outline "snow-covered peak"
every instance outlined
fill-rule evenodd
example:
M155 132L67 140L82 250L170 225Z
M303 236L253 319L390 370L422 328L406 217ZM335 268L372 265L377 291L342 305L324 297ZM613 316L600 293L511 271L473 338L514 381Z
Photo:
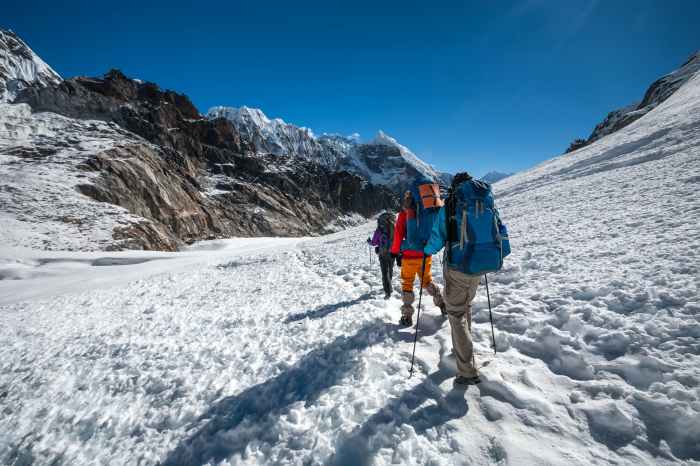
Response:
M403 147L397 141L397 140L388 135L380 129L375 137L370 143L380 145L385 145L399 147Z
M238 108L232 107L217 106L210 109L207 114L210 118L225 118L234 122L248 122L253 124L258 127L264 127L269 125L273 122L259 109L243 106Z
M336 170L346 170L359 175L375 184L381 184L396 188L408 183L417 173L444 182L445 176L423 161L395 139L380 130L375 138L366 143L361 143L359 134L355 133L349 136L334 134L326 134L316 137L311 129L290 124L279 118L269 119L262 110L243 106L239 108L229 107L212 107L206 115L210 118L225 118L232 122L243 138L250 142L258 153L266 153L283 156L292 156L317 161ZM371 150L372 147L385 147L391 150Z
M381 130L379 130L377 134L370 144L382 145L396 147L400 152L402 157L420 173L425 176L437 180L441 180L441 174L433 167L425 162L417 156L406 147L398 143L396 139L390 136Z
M507 173L496 171L491 171L481 177L481 180L485 181L489 183L495 183L512 175L512 173Z
M37 55L12 31L0 29L0 102L11 102L21 90L36 83L44 86L61 82L61 77Z

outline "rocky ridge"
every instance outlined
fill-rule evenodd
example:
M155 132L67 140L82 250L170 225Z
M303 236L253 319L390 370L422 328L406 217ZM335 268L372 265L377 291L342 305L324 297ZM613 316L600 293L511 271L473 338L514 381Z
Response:
M79 77L66 80L39 80L19 89L11 104L0 105L0 170L5 176L0 191L0 218L31 234L2 238L4 244L55 249L116 249L133 248L174 250L196 240L236 236L288 236L313 235L328 232L342 218L372 215L385 208L396 207L395 195L386 187L373 184L355 174L306 158L255 153L253 146L228 119L202 117L187 96L130 78L115 69L100 78ZM40 223L52 226L47 231L36 228ZM37 174L48 174L50 183Z
M678 69L656 80L647 90L641 101L610 112L603 121L597 124L590 136L586 139L577 139L572 142L566 151L568 153L584 147L605 136L613 133L627 126L648 113L666 100L690 79L700 68L700 50L689 57L687 61Z
M417 176L424 176L434 179L443 184L449 184L450 175L440 172L422 160L393 138L381 131L372 140L365 142L360 141L359 135L346 136L324 134L317 137L310 128L296 126L278 118L270 119L259 109L244 107L239 108L227 107L212 107L206 115L211 119L225 118L230 121L243 137L251 143L254 153L298 157L308 160L314 160L333 170L344 170L358 175L374 184L386 186L397 193L406 188L409 181Z

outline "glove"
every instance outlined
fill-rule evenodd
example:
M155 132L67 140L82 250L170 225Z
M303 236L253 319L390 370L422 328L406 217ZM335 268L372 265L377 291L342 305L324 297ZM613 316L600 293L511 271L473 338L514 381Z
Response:
M367 238L366 242L369 244L371 244L371 239L369 238Z
M374 248L375 254L379 254L379 248L378 246Z
M397 265L400 267L401 267L402 259L402 255L396 255L395 257Z

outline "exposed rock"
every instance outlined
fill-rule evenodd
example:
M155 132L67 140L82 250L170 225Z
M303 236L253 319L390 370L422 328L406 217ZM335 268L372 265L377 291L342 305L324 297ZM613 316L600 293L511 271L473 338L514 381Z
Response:
M587 139L577 139L572 142L566 152L570 152L586 146L599 139L615 132L625 127L644 116L666 100L684 84L697 72L700 71L700 51L694 54L678 69L654 82L647 90L641 102L633 104L609 113L603 121L597 125L591 134Z
M396 198L387 188L371 185L361 178L345 171L335 171L314 161L293 157L266 155L252 156L233 125L226 119L207 119L200 116L187 97L127 78L114 69L102 78L78 78L67 80L55 86L27 89L16 100L30 105L34 111L48 111L74 118L84 115L90 118L113 122L153 143L120 145L98 153L78 165L80 169L99 173L99 177L76 187L80 192L96 200L124 207L132 214L152 222L133 225L115 232L121 239L133 238L124 244L150 249L173 249L184 242L221 237L269 235L286 236L320 234L338 217L353 212L369 216L382 209L396 207Z
M173 250L195 240L237 236L272 235L311 235L327 232L328 225L349 214L372 215L383 209L397 207L397 197L385 186L376 186L340 164L331 164L321 159L300 157L298 153L279 155L260 154L248 134L244 138L230 119L202 117L187 96L174 92L161 90L157 85L128 78L117 69L100 78L80 77L62 81L59 76L25 81L22 86L16 86L15 104L2 107L0 146L11 157L6 166L21 163L23 174L50 161L50 189L45 190L46 200L55 199L64 179L73 194L65 197L59 210L47 216L63 228L77 231L75 244L84 245L90 228L110 229L102 233L96 247L109 249L132 248ZM112 208L95 208L85 223L79 214L84 211L84 196ZM30 189L43 177L37 176L27 185L15 176L12 189ZM400 149L387 147L380 150L391 152L388 162L404 155ZM38 199L31 216L48 217L39 211L42 200ZM23 221L24 216L14 206L12 210L13 221ZM290 126L290 130L304 140L305 130ZM36 63L40 61L27 46L25 55ZM63 246L45 240L46 247L54 248ZM13 46L17 56L23 56L22 48ZM343 153L330 150L334 157L343 158ZM103 212L110 217L100 221Z
M416 175L428 176L444 184L449 184L449 175L437 171L391 137L380 131L374 139L365 143L360 143L358 134L348 137L337 135L322 135L317 138L310 129L289 124L278 118L270 119L259 109L250 108L214 107L207 112L210 119L225 118L231 122L256 154L269 154L296 157L317 162L334 171L344 170L358 175L375 184L386 186L399 194Z
M588 143L586 139L580 138L576 139L570 143L569 147L566 149L565 153L573 152L574 151L586 146Z

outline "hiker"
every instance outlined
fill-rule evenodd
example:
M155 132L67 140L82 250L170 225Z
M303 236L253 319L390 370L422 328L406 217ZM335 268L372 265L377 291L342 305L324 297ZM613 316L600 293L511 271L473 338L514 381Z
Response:
M390 299L392 292L392 284L394 261L390 251L394 233L394 218L392 214L388 212L384 212L377 218L377 227L374 232L373 237L367 239L367 243L375 247L375 252L378 256L382 275L382 279L383 289L385 294L384 299Z
M423 248L429 237L434 219L441 202L437 185L426 180L414 183L414 189L405 192L400 213L398 214L391 251L401 269L402 296L401 317L398 323L403 326L411 326L414 309L412 305L415 300L413 289L414 282L417 276L420 284L433 299L434 304L439 307L444 316L444 305L439 287L433 282L431 271L432 259L430 255L426 256L423 263ZM425 191L430 193L431 199L426 199L426 203L435 214L428 215L423 204L419 206L416 201L416 197L420 195L418 189L424 186L431 186ZM428 232L421 238L421 230Z
M471 333L471 305L482 277L485 273L499 270L502 266L503 258L511 252L506 227L502 224L495 206L490 186L485 182L474 180L467 172L455 174L445 205L440 210L428 243L423 250L425 254L434 255L445 246L445 254L443 264L443 273L445 282L444 299L448 318L451 327L452 343L457 365L456 383L464 385L476 384L480 382L475 363Z

